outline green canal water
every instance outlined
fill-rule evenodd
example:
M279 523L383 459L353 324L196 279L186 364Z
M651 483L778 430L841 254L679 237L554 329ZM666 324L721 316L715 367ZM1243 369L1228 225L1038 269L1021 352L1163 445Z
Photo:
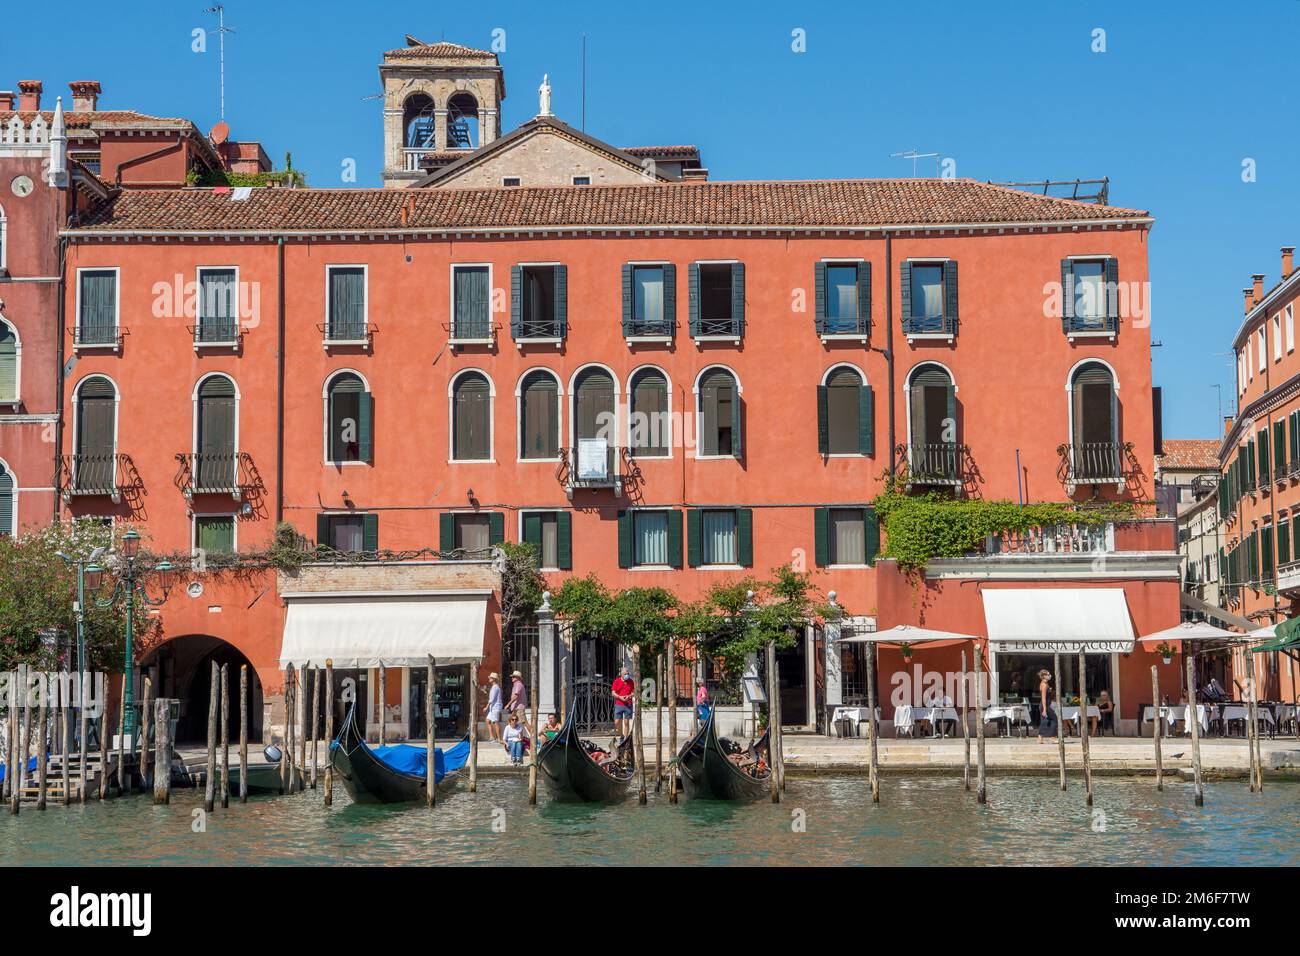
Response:
M25 806L19 818L0 814L0 865L247 865L432 864L919 865L1051 864L1134 865L1295 865L1300 863L1300 784L1271 783L1257 796L1242 781L1207 784L1205 808L1194 808L1190 785L1174 781L1158 794L1151 779L1098 777L1092 811L1085 807L1081 782L1072 778L1064 795L1051 777L991 778L984 808L951 777L887 777L883 779L882 804L872 807L863 777L790 778L782 804L668 803L666 794L610 806L553 803L543 794L535 808L527 805L526 785L517 778L485 777L475 795L462 788L449 793L432 813L424 807L354 805L338 790L334 808L324 808L319 790L286 797L261 797L206 815L206 829L194 830L202 821L200 792L176 791L171 806L155 807L146 796L39 812Z

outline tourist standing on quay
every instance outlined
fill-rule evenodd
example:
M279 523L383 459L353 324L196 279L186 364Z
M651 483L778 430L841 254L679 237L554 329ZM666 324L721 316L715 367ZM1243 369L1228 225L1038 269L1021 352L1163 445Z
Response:
M486 721L490 739L496 741L501 740L502 694L499 675L493 671L490 675L490 688L486 708Z
M626 737L631 731L631 722L633 715L633 695L635 687L629 676L629 669L623 665L618 676L612 684L612 692L614 699L614 719L616 735L620 740Z
M1057 717L1050 708L1050 684L1052 676L1051 672L1044 668L1039 671L1039 688L1041 707L1038 734L1038 744L1042 744L1046 738L1055 736L1057 732Z
M512 674L512 694L507 706L508 713L517 716L520 722L530 737L532 734L532 729L528 722L527 716L528 700L528 694L523 681L521 672L515 670Z

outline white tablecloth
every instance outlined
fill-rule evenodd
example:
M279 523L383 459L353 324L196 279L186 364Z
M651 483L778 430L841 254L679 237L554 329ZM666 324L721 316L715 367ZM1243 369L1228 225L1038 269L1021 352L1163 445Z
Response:
M868 720L868 708L864 707L840 706L833 711L831 721L837 728L841 721L849 721L855 734L859 724ZM875 715L877 726L880 719L880 708L876 707Z
M1226 722L1230 720L1249 720L1249 708L1245 705L1224 705L1222 719ZM1258 706L1258 718L1265 723L1271 725L1275 722L1272 714L1266 707Z
M917 721L931 721L933 732L937 737L938 731L938 722L947 720L955 722L960 719L957 710L952 707L931 707L903 705L895 709L894 722L895 732L912 729Z
M1186 732L1186 721L1187 705L1162 705L1159 709L1161 718L1165 723L1167 735L1172 732L1170 725L1174 722L1181 722ZM1203 730L1208 733L1210 720L1216 711L1211 704L1209 708L1202 704L1197 704L1197 718ZM1153 722L1155 718L1155 710L1149 705L1143 709L1143 722Z
M1027 704L1002 704L988 706L983 714L986 722L1007 719L1029 723L1031 715L1030 709Z
M1080 707L1076 705L1064 705L1059 712L1062 719L1066 721L1075 721L1078 719ZM1089 705L1087 708L1087 714L1089 718L1100 718L1100 713L1099 708L1095 705ZM1053 711L1058 713L1057 706L1054 702L1051 706Z

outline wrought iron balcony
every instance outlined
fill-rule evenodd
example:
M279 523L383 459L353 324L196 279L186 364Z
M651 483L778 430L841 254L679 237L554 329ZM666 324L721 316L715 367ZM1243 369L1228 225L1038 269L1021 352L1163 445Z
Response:
M376 330L366 321L351 321L333 320L326 324L317 326L318 330L324 332L324 344L326 348L339 345L366 346L370 345L372 333Z
M195 348L217 346L238 347L242 334L238 321L233 317L211 317L201 319L197 325L189 327Z
M695 338L740 338L743 334L743 321L732 317L725 318L700 318L696 323L691 335Z
M116 503L120 501L123 489L127 483L127 476L134 474L134 467L128 455L113 453L73 453L60 456L58 475L58 484L61 495L66 502L76 497L108 496Z
M870 322L867 316L835 317L826 316L815 321L817 333L820 337L827 338L831 337L862 338L869 336L870 330Z
M955 317L947 316L913 316L903 316L902 323L904 334L910 336L924 335L947 336L955 336L957 329L957 321Z
M73 336L74 348L105 348L120 349L123 337L127 333L126 329L118 325L107 326L103 325L96 325L84 326L79 324L69 329Z
M1071 492L1079 484L1114 484L1121 487L1135 472L1136 464L1133 458L1131 442L1092 442L1088 443L1069 443L1058 446L1061 462L1058 468L1058 476Z
M454 345L459 344L492 344L495 340L495 327L488 317L469 319L461 319L453 318L453 322L443 325L449 335L449 342Z
M251 456L246 452L231 453L179 453L175 457L179 465L174 483L189 501L198 494L228 494L237 501L248 497L261 486L261 479Z
M624 339L651 338L672 338L675 333L676 322L668 319L642 319L632 318L622 323Z
M518 342L531 340L550 341L558 341L563 339L565 332L565 325L556 319L523 319L513 328L513 337Z
M1063 330L1067 335L1084 334L1114 334L1117 326L1116 320L1105 316L1083 316L1075 315L1062 318Z
M591 445L581 439L579 448L560 448L560 463L557 469L557 478L569 493L576 489L589 489L612 488L616 494L621 492L627 461L627 449L617 449L603 441L591 440Z
M895 449L896 459L904 471L906 484L916 486L939 486L962 487L971 471L969 460L969 446L947 442L902 444Z

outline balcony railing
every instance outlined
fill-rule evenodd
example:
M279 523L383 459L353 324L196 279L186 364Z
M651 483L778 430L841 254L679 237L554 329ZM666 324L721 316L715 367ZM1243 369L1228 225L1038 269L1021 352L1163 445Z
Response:
M1007 531L986 536L983 550L985 554L1091 554L1111 552L1115 550L1115 531L1113 523L1093 526L1072 523L1050 526L1030 528L1022 531Z
M581 438L579 448L560 448L560 463L557 469L557 479L568 491L584 488L588 489L613 488L617 494L622 490L625 473L629 470L626 449L618 449L602 441L603 449L594 441L589 445Z
M490 319L486 316L473 318L456 318L446 327L449 334L449 340L453 343L490 343L494 341L494 327Z
M175 456L179 466L173 483L190 500L197 494L228 494L237 501L251 496L261 488L260 476L250 454L246 452L224 453L180 453Z
M675 333L675 322L667 319L641 319L633 318L623 322L623 334L625 338L671 338Z
M324 342L325 346L336 345L369 345L370 337L374 330L367 321L333 320L317 328L324 332Z
M1068 334L1105 333L1110 334L1116 332L1116 321L1106 316L1082 316L1076 315L1063 318L1063 329Z
M956 334L957 322L955 317L945 316L904 316L902 320L903 331L907 335L940 335L951 336Z
M129 456L115 453L73 453L60 456L58 482L61 495L66 501L76 497L109 496L115 503L119 501L124 484L123 478L132 468Z
M78 324L72 328L74 347L93 347L120 348L126 330L119 325L94 325L86 326Z
M906 470L908 485L963 486L968 469L969 446L946 442L932 443L916 443L897 446L897 457Z
M866 316L834 317L827 316L816 322L818 335L823 336L865 336L869 334L869 320Z
M238 344L241 334L238 321L233 317L210 317L201 319L198 324L190 328L195 346L233 346Z
M515 341L536 340L554 340L563 338L564 332L564 325L555 319L523 319L518 324L514 332Z
M709 337L736 338L743 334L743 324L741 320L730 317L726 318L702 318L697 321L692 337Z
M1067 443L1057 447L1061 458L1059 476L1067 486L1087 484L1123 483L1132 473L1131 461L1132 443L1113 442Z

